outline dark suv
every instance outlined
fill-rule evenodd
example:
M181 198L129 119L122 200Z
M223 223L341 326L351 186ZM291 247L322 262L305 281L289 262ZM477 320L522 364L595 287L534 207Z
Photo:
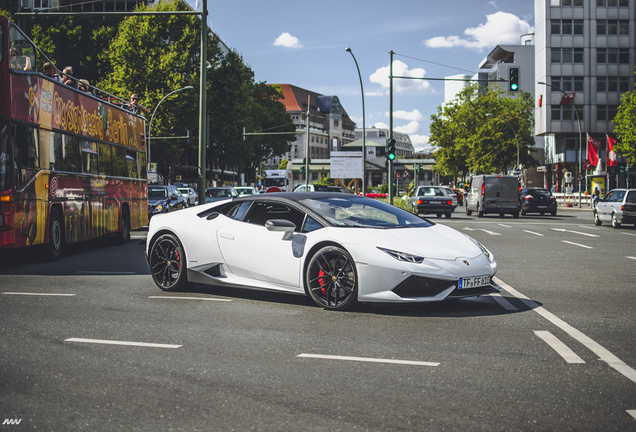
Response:
M521 191L520 202L521 200L521 215L524 215L528 213L538 213L542 215L549 212L554 217L557 213L557 202L548 189L540 188L523 188Z
M180 209L187 207L187 201L174 185L148 185L148 215L149 221L152 216Z

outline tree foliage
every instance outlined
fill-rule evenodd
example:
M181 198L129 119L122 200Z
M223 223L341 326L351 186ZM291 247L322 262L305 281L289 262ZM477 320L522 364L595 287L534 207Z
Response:
M616 115L613 120L616 125L615 131L618 141L615 146L615 151L627 159L632 165L636 159L636 89L622 95L621 104Z
M510 94L494 86L486 88L472 85L465 88L454 102L438 107L437 113L432 116L430 143L435 147L436 169L442 174L465 178L468 173L488 173L507 172L511 167L513 170L519 153L519 163L525 167L538 164L529 151L534 144L533 129L534 121L532 96L527 92L519 92L515 98L508 97Z

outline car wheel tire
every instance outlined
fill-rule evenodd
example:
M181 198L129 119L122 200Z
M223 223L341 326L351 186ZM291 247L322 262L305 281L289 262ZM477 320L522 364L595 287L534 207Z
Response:
M613 228L620 228L621 224L621 223L618 222L616 215L616 213L613 213L611 223Z
M477 209L477 216L480 218L484 216L484 213L482 209L478 206Z
M513 218L519 218L520 213L519 212L515 212L512 214Z
M599 217L597 211L595 211L594 214L594 223L597 227L598 226L602 225L602 222Z
M57 260L60 256L62 251L64 240L64 225L59 210L55 209L51 209L50 213L49 230L49 241L46 245L45 253L44 257L46 261L53 262Z
M540 216L544 216L545 214L545 212L540 212Z
M319 250L312 256L306 269L305 285L309 294L316 304L330 310L344 310L353 306L357 301L358 286L357 273L354 261L347 251L337 246L328 246Z
M183 289L188 286L186 270L186 260L183 248L177 237L171 234L164 234L155 240L150 250L150 254L149 261L152 277L157 286L164 291L177 291Z
M116 243L122 245L126 244L130 239L131 235L130 230L130 219L128 210L125 207L122 212L121 226L121 230L116 236Z
M450 212L446 212L448 213L445 213L445 217L448 219L452 218L451 217L451 213Z
M442 217L442 213L436 213L436 217L439 218L441 218Z
M467 216L471 216L472 212L472 211L468 209L468 205L466 205L465 212Z
M522 210L521 210L520 214L525 216L526 215L526 211Z
M555 210L551 212L551 216L556 216L557 215L557 211Z
M503 218L504 216L505 218L505 212L504 214L503 212L499 214L499 217Z

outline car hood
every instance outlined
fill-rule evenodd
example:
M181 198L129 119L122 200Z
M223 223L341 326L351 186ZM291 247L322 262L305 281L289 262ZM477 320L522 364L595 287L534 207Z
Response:
M364 237L364 243L374 245L378 247L409 253L431 259L452 260L459 258L475 258L484 252L471 238L460 232L446 226L437 224L429 227L416 228L378 229L355 229L354 239ZM365 233L360 237L361 231ZM354 243L361 243L359 240Z
M165 198L163 199L148 199L148 205L151 206L157 206L158 204L165 205L167 200Z

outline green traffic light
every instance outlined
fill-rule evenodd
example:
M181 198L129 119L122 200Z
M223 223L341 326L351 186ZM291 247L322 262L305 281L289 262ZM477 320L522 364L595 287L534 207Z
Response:
M516 84L512 84L511 87L512 90L516 90L518 89L518 85Z
M388 156L389 160L394 160L395 158L395 154L391 153L390 152Z

